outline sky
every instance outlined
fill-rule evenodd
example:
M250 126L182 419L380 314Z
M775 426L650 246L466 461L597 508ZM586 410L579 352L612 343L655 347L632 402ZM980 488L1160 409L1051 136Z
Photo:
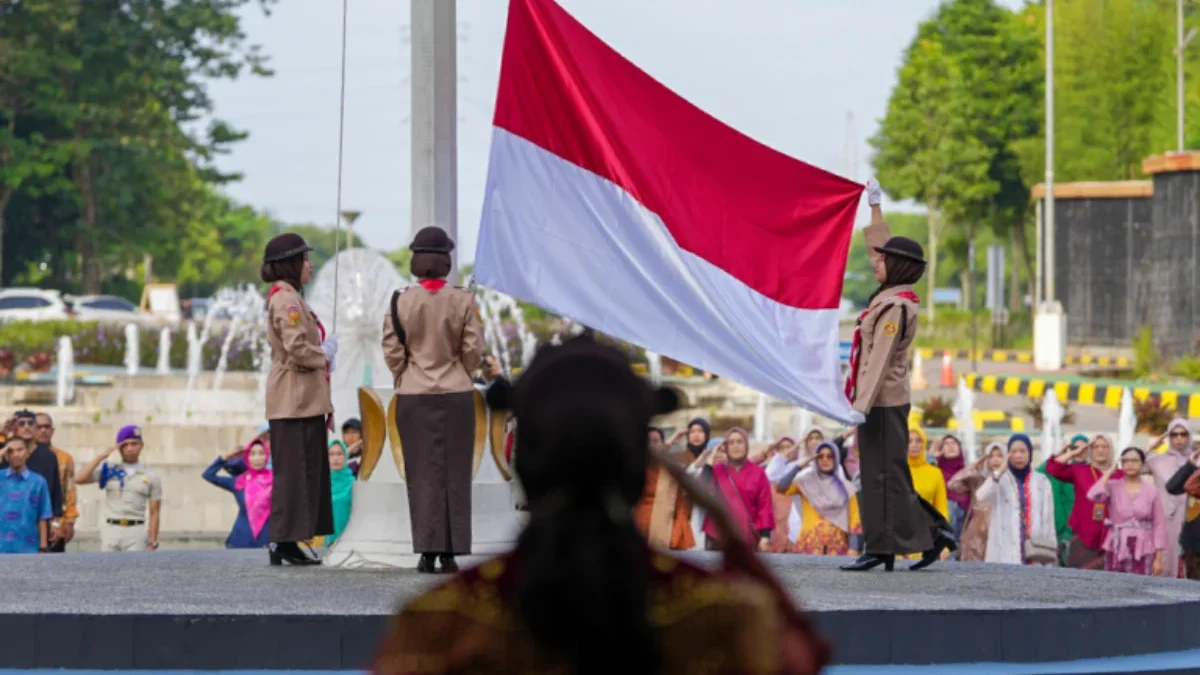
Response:
M559 0L568 11L627 58L696 105L757 140L804 161L863 182L870 176L868 140L884 113L902 56L919 23L936 9L935 0L589 0ZM265 16L256 6L244 12L243 21L249 40L262 46L276 75L211 83L209 91L215 102L215 115L250 134L219 162L222 169L242 173L243 179L225 189L230 196L287 222L332 226L335 221L342 3L335 0L282 0ZM409 0L349 0L342 207L363 212L354 229L370 247L389 251L406 245L411 238ZM458 98L459 248L465 262L473 257L482 201L507 4L501 0L458 0ZM1005 6L1018 7L1023 0L999 0Z

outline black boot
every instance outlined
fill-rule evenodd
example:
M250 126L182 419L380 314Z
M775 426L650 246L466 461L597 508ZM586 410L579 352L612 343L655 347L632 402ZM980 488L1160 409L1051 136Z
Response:
M443 554L439 556L440 568L440 573L447 574L454 574L459 572L459 567L456 562L453 554Z
M283 561L293 565L319 565L320 561L309 557L303 553L295 542L272 543L269 549L269 557L271 565L281 565Z
M947 550L953 552L958 549L958 545L951 533L941 529L937 534L935 538L933 548L923 553L921 559L911 565L909 569L914 571L926 568L939 560L943 550Z
M436 573L435 561L436 559L434 554L422 553L417 568L418 573L431 574Z
M894 570L895 555L889 554L885 555L867 553L862 555L852 563L840 566L840 569L846 571L868 571L882 564L886 571L890 572Z

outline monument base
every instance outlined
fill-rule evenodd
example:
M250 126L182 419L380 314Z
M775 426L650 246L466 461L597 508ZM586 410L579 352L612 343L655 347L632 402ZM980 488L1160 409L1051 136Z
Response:
M1059 302L1044 302L1038 309L1034 323L1034 363L1036 370L1049 371L1061 370L1065 361L1066 341L1067 334L1066 325L1067 318Z
M362 481L354 484L351 517L341 536L324 556L324 569L387 568L415 568L418 557L413 548L406 483ZM515 506L512 484L504 482L477 482L472 484L472 555L459 560L462 566L513 549L522 524Z

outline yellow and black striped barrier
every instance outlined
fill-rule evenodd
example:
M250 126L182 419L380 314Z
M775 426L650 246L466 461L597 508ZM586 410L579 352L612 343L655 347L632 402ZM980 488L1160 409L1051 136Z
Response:
M1164 387L1152 387L1082 382L1074 380L1057 380L1025 376L1011 376L983 375L973 373L965 375L966 385L979 392L1041 399L1049 387L1054 390L1059 400L1091 405L1100 405L1119 410L1124 389L1129 388L1135 400L1142 401L1154 396L1159 398L1163 405L1177 411L1185 411L1188 418L1200 417L1200 392L1196 393Z
M952 359L961 360L970 360L973 354L975 360L997 362L1033 363L1033 355L1032 351L1010 350L950 350L927 348L918 349L924 360L942 359L948 353ZM1066 366L1092 366L1125 368L1132 366L1132 359L1125 357L1106 356L1084 354L1067 356L1064 361Z
M1025 423L1024 419L1001 410L973 410L974 429L978 431L999 430L1010 432L1020 432L1025 431ZM915 406L911 411L909 421L910 426L923 426L922 411ZM953 431L960 430L961 426L956 418L951 418L948 423L947 429Z

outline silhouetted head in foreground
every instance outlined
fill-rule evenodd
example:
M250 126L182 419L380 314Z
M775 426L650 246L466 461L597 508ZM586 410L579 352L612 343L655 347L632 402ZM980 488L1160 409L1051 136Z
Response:
M488 392L489 407L512 410L520 421L517 431L516 471L526 492L531 517L520 539L521 569L516 585L518 615L542 645L578 667L578 672L657 673L661 652L648 619L647 544L632 522L632 508L642 494L648 465L647 430L653 416L673 411L679 402L671 390L655 389L632 371L630 361L619 351L581 336L559 346L544 346L514 386L498 381Z

